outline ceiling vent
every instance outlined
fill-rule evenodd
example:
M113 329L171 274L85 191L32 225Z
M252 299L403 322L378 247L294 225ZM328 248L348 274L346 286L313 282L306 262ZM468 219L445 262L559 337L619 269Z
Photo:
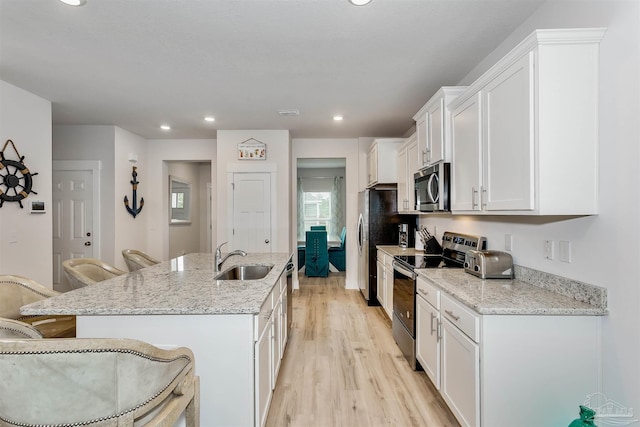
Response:
M282 110L278 110L278 115L283 116L299 116L300 114L299 110L297 109L284 109Z

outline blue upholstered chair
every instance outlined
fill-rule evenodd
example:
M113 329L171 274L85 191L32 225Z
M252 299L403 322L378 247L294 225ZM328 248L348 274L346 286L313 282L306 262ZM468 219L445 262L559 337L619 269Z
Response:
M306 231L305 267L305 275L312 277L327 277L329 272L329 261L327 241L327 232L320 230Z
M339 271L346 271L346 227L343 227L340 237L340 246L332 247L328 249L330 263Z

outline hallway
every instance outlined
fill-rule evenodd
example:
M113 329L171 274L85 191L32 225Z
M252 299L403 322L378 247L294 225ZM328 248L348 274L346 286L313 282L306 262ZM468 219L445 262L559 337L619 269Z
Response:
M320 427L347 426L405 426L454 427L458 424L423 372L413 372L397 347L391 335L390 322L380 307L367 307L359 291L344 290L344 273L331 273L328 278L309 278L299 274L300 289L293 292L293 324L266 425L271 427L290 426Z

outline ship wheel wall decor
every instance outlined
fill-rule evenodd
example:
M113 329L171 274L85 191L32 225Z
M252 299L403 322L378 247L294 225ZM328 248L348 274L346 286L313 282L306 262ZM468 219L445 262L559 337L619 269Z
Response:
M9 139L5 143L3 148L0 152L0 207L2 207L5 201L10 202L19 202L20 208L24 208L22 200L28 197L29 193L37 194L32 188L33 181L32 177L38 173L31 173L27 167L23 163L25 157L20 155L17 150L13 141ZM10 143L19 160L10 160L5 157L5 150Z

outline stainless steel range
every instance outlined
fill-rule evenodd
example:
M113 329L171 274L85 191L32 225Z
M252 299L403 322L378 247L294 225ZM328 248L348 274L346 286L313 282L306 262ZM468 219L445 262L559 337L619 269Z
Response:
M465 253L471 250L486 250L486 238L479 236L467 235L458 233L444 232L442 246L443 254L429 254L409 256L395 256L393 264L394 271L393 294L393 308L392 329L393 337L414 370L421 368L415 357L415 332L416 324L415 320L416 300L416 277L415 269L432 268L464 268Z

